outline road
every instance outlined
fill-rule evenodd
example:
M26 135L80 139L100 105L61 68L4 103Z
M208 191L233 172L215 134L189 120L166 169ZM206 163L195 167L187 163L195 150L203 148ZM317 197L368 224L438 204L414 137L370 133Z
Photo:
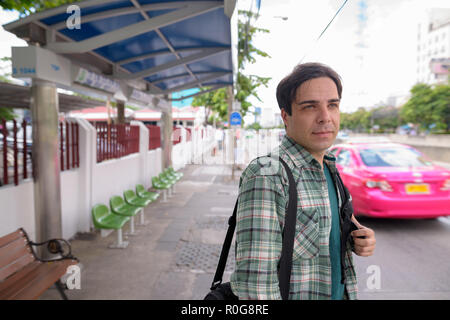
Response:
M430 220L371 219L357 217L357 219L364 225L371 228L375 231L377 241L375 253L370 257L359 257L354 255L354 260L358 277L359 300L372 299L376 300L381 299L450 299L450 218L446 217ZM374 280L379 270L379 284Z

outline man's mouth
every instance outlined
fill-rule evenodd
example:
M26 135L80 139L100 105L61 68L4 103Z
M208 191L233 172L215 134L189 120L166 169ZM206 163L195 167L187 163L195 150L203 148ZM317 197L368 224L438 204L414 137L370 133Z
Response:
M313 134L321 137L323 136L323 137L331 135L335 132L331 131L316 131L318 132L313 132Z

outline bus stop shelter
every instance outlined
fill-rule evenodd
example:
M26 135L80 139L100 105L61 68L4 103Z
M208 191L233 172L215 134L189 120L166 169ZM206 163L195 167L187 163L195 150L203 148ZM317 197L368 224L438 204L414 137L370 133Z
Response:
M58 157L58 113L60 109L57 88L104 97L116 101L120 115L126 103L162 111L163 127L163 166L169 166L171 159L171 136L172 132L171 93L193 88L209 90L232 86L236 68L237 50L237 14L233 14L237 0L199 1L142 0L90 0L65 5L33 14L4 25L4 29L27 41L28 47L12 47L12 77L32 79L30 102L33 126L33 148L36 233L37 241L61 237L61 206L60 173Z

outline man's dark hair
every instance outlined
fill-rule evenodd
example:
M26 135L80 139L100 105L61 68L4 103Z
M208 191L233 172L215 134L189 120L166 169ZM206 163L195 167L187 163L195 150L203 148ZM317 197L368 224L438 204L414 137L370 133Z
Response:
M290 115L292 115L291 106L296 94L297 89L305 82L312 79L322 77L328 77L335 82L340 100L342 92L342 86L340 76L332 68L320 63L305 63L297 65L291 73L281 80L277 87L276 96L280 110L283 109Z

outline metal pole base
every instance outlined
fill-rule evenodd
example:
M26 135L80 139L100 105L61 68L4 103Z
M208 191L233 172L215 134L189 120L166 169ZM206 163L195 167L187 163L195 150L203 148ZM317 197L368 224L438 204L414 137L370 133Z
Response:
M117 242L108 246L108 248L115 249L123 249L127 247L129 243L128 241L123 241L122 236L122 229L118 229L117 232Z
M162 202L164 203L167 202L167 191L165 188L163 191L163 198Z
M138 234L138 233L139 232L135 231L134 224L134 216L132 216L130 220L130 231L125 234L128 236L134 236Z
M144 209L143 207L140 212L140 221L139 226L144 226L148 225L148 222L145 222Z

